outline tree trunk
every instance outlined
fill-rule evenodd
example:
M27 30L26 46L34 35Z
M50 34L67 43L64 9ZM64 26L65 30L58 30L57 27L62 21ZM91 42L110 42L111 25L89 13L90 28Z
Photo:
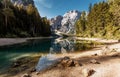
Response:
M5 23L7 29L7 19L8 19L6 15L5 18Z
M5 8L7 8L6 2L8 1L4 0Z

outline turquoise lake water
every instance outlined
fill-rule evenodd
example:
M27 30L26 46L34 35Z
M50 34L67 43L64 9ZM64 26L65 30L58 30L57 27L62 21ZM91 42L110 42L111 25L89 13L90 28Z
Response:
M19 58L25 56L36 54L40 53L42 54L51 53L55 53L59 54L64 53L72 53L76 51L88 49L92 46L91 42L79 41L79 44L78 41L72 38L65 38L67 39L59 38L47 38L45 39L38 39L28 40L28 41L24 43L18 44L7 46L0 47L0 73L3 70L8 68L13 61L17 58Z

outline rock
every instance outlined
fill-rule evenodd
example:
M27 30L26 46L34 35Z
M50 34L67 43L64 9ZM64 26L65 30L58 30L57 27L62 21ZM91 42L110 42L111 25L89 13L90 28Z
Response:
M74 61L72 60L70 60L66 63L67 67L71 67L75 66Z
M29 68L27 65L24 65L20 67L21 71L25 70Z
M27 5L32 4L34 7L34 0L11 0L11 1L14 5L15 6L29 6Z
M90 76L95 73L95 70L92 69L88 71L88 76Z
M83 65L77 61L74 61L74 64L76 67L81 66Z
M34 68L32 68L30 72L35 72L37 70Z
M96 54L91 55L93 56L98 56L97 52Z
M84 76L84 77L88 77L94 74L95 72L95 70L91 69L83 69L82 72Z
M76 10L71 10L73 11L70 11L64 14L63 16L63 20L61 22L62 25L60 31L66 33L71 34L75 34L76 33L75 30L75 25L76 21L80 18L81 13L80 12Z
M32 76L26 73L27 74L25 74L21 77L32 77Z
M57 67L62 68L64 66L61 64L57 64Z
M12 67L15 67L13 68L20 66L20 64L16 62L14 63L13 63Z
M110 51L113 52L117 52L117 49L114 49L114 48Z
M52 18L50 19L51 31L58 30L61 28L61 22L63 18L63 17L59 15L59 16L54 17L56 18Z
M72 59L69 59L71 58L66 56L61 60L60 64L64 67L74 66L72 65L74 64ZM60 66L60 65L59 64L59 66Z
M110 56L112 57L118 57L120 55L116 54L114 55Z
M70 60L70 57L65 56L63 59L64 60Z
M64 67L68 67L70 64L71 60L64 60L64 59L59 63Z
M101 51L102 55L106 55L112 51L110 50L109 46L105 46L104 48L103 46L102 53Z
M56 16L56 17L51 19L50 21L51 29L52 31L57 30L64 33L71 34L76 34L75 28L75 24L76 22L80 17L81 13L80 12L76 10L71 10L73 11L70 11L64 14L62 18L62 16Z
M120 42L120 39L117 41Z
M96 59L92 59L91 61L90 59L90 63L96 64L100 64Z
M41 72L36 72L36 75L39 75L40 73Z
M58 65L58 67L74 67L81 66L83 65L78 62L78 61L68 58L70 57L64 57L60 62Z

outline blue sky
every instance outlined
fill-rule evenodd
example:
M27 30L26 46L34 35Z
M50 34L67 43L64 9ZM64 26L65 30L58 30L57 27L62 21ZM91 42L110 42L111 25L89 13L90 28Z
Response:
M72 10L84 11L82 10L88 11L89 4L92 3L93 4L104 0L34 0L35 2L35 4L39 12L42 17L45 16L49 18L50 18L54 17L58 15L62 15L66 12Z

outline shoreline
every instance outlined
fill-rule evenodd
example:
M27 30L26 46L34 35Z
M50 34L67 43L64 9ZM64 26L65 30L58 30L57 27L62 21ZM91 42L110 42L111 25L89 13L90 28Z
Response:
M0 38L0 46L4 46L17 44L23 43L28 41L26 40L38 39L42 39L53 38L51 37L31 37L29 38Z
M119 40L109 39L96 38L85 38L79 37L75 37L75 39L80 40L85 40L94 41L102 43L115 43L119 42Z
M0 46L4 46L17 44L27 42L27 40L37 39L41 39L54 38L52 37L31 37L29 38L0 38ZM73 39L80 40L86 40L99 42L104 43L115 43L119 42L119 40L115 40L111 39L107 40L108 39L95 38L86 38L76 37Z
M49 77L47 76L54 77L52 76L59 77L120 77L120 73L119 75L120 69L120 43L115 43L113 44L107 45L108 47L108 49L106 49L106 45L104 45L104 46L97 49L96 48L91 50L86 51L81 53L73 53L69 54L57 55L56 56L58 59L64 59L64 60L59 63L54 65L50 67L47 67L51 69L48 69L44 70L46 71L41 71L40 73L36 74L36 72L31 73L30 75L33 77ZM80 64L81 65L66 66L69 65L69 63L73 63L70 61L75 61L76 65L78 61L78 65L80 62ZM63 58L69 58L71 58L67 60L65 59ZM95 73L93 73L89 72L91 71ZM19 74L20 76L22 75L20 74ZM65 66L62 65L64 64ZM15 77L17 77L16 75ZM113 51L114 50L116 51Z
M54 67L54 64L53 67L49 67L51 68L44 71L42 71L39 73L36 71L31 72L31 69L35 69L34 68L38 62L38 59L41 59L39 58L34 58L30 60L36 60L34 65L29 65L30 67L23 72L19 72L15 75L10 77L20 77L26 74L31 76L32 77L49 77L47 76L51 77L55 76L56 77L61 77L62 74L63 76L64 77L88 77L83 75L87 75L85 74L88 73L89 70L94 70L95 72L89 77L118 77L120 76L119 71L120 73L119 65L120 67L120 43L115 43L117 44L108 45L109 49L110 47L110 51L103 51L105 46L98 49L94 48L96 49L89 50L81 53L80 51L80 53L76 53L56 55L56 58L61 58L68 57L71 59L69 60L74 60L80 62L81 66L65 67L67 66L63 67L59 67L59 66L61 63ZM10 68L12 69L8 71L12 71L11 70L15 73L17 71L13 71L13 69L18 69L16 68ZM115 48L115 49L117 48L118 50L114 52L112 51L111 50ZM20 69L23 69L19 67L17 67ZM23 62L25 61L24 59ZM95 60L95 64L94 62ZM27 64L26 65L27 67ZM117 69L119 70L116 70Z
M100 46L102 47L91 49L92 50L88 50L84 52L71 53L71 54L56 55L57 58L60 59L58 58L70 57L70 59L73 59L79 61L82 65L83 66L71 67L65 67L63 71L63 68L57 66L42 72L43 73L37 74L37 72L29 72L32 70L27 70L26 68L26 71L18 72L18 74L14 76L11 77L18 77L18 76L20 77L27 73L33 77L46 77L50 76L52 77L56 76L57 77L61 77L62 72L63 74L63 76L66 77L70 77L74 75L74 77L79 77L77 76L83 77L84 73L82 73L84 69L85 70L94 69L96 73L89 77L118 77L120 76L119 74L120 70L116 70L118 67L119 69L120 63L120 42L116 41L117 40L113 41L108 40L107 43L111 43L111 44ZM92 63L89 62L93 60L93 61L95 60L99 62L100 62L100 64L96 64ZM101 42L101 39L95 39L94 41ZM36 66L32 65L27 69L35 68L34 67ZM34 64L38 63L38 59L39 59L38 57ZM16 68L13 68L15 69L22 68L20 67ZM109 48L107 49L106 50L106 45ZM33 58L33 62L34 60L35 59L37 58ZM111 71L113 70L114 70L112 74ZM112 51L114 49L117 51ZM11 70L13 70L13 69L12 67ZM69 75L66 74L69 73ZM116 67L114 68L111 67ZM119 75L117 76L114 75ZM27 67L27 64L26 65ZM68 71L70 72L67 72ZM72 74L73 73L75 74Z

